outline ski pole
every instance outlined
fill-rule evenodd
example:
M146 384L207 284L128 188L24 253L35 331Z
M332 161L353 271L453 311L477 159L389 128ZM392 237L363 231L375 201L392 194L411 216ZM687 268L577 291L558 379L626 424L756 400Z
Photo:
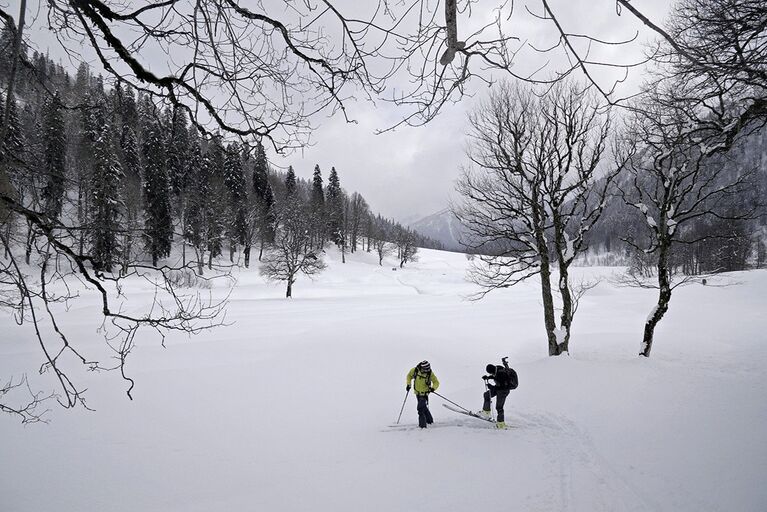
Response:
M467 412L471 412L471 411L447 398L440 394L435 391L432 392L432 393L450 403L454 405Z
M407 388L405 398L403 402L402 407L397 420L396 424L399 424L401 418L402 412L403 414L405 404L407 400L409 393L410 390L408 389Z

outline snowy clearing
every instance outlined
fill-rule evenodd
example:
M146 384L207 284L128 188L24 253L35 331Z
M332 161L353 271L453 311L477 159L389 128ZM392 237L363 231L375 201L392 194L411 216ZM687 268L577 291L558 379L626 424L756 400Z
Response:
M292 300L283 299L283 285L266 284L254 269L237 271L226 326L190 339L169 337L163 349L154 335L141 339L127 366L136 383L133 402L124 397L127 385L116 373L76 374L88 387L88 402L97 412L52 410L49 425L22 426L11 417L0 417L0 509L4 512L59 511L404 511L461 511L494 508L525 511L767 511L767 443L762 439L767 428L767 314L767 270L728 275L737 285L722 287L694 285L676 290L669 313L658 328L652 358L637 358L643 323L655 300L654 291L617 288L605 281L584 297L575 320L570 357L548 358L536 282L492 294L478 303L464 300L475 288L464 280L467 259L461 254L421 251L421 261L393 272L394 261L380 268L374 255L358 252L343 266L337 252L329 252L329 269L314 281L298 279ZM419 361L427 358L442 384L437 392L475 411L481 404L483 368L507 354L521 381L506 403L506 421L517 428L500 431L481 421L448 411L437 396L430 399L435 428L416 429L415 399L409 396L401 427L392 428L405 395L405 373ZM1 316L0 376L4 378L40 367L41 355L28 330ZM63 327L87 350L104 353L90 294L60 317ZM609 276L615 269L578 268L575 277ZM146 284L126 289L131 302L148 296ZM38 376L32 383L51 388L50 381Z

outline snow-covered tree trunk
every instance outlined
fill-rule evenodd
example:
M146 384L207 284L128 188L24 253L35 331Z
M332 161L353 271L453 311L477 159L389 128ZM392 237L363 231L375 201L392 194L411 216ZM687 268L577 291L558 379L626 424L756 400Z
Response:
M656 305L648 316L644 327L642 344L640 350L639 356L649 357L652 347L655 329L668 310L672 292L670 277L669 262L669 242L661 242L658 251L658 260L657 264L659 293L658 300Z

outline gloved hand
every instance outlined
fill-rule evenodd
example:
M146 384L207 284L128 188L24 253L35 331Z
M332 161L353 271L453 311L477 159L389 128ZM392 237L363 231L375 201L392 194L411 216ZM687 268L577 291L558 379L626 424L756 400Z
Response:
M409 392L411 388L410 384L406 385L406 391Z
M435 390L435 388L431 387L429 387L429 392L434 392Z
M490 379L491 377L487 375L483 375L482 378L482 379L486 381Z

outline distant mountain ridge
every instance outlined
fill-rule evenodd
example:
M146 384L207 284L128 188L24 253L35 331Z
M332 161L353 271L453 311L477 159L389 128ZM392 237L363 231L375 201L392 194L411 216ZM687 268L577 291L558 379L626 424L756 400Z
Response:
M409 228L424 236L428 237L442 243L446 250L460 252L465 252L466 248L460 241L465 229L448 208L442 210L407 224Z

